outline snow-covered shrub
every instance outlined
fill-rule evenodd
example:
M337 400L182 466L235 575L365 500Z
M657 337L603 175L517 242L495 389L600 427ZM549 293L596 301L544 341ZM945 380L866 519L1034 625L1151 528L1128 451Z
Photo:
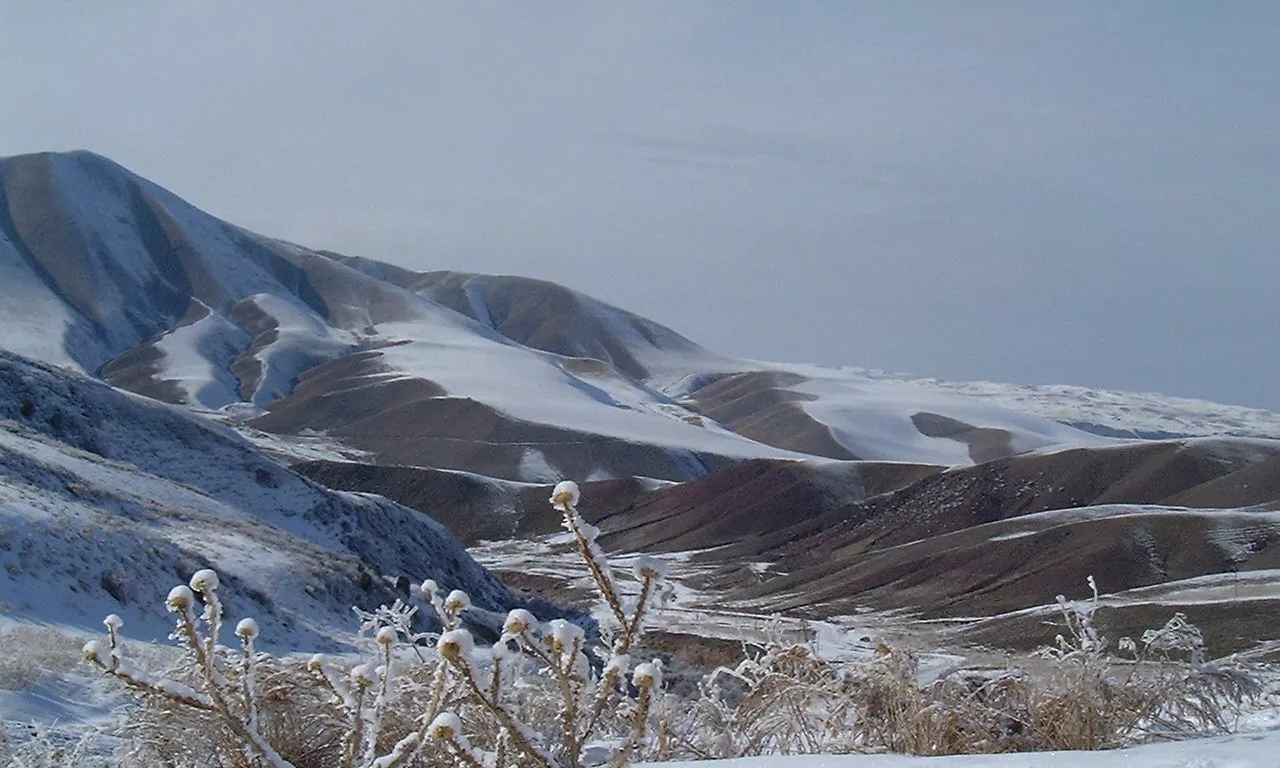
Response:
M668 726L675 731L666 737L690 757L735 757L774 753L881 751L927 755L1108 748L1159 737L1180 737L1228 730L1232 715L1243 700L1260 692L1258 677L1240 668L1199 662L1203 645L1198 632L1179 614L1161 629L1144 634L1142 648L1126 638L1119 645L1131 658L1115 658L1093 621L1099 598L1091 578L1092 599L1076 602L1058 599L1065 631L1023 668L957 670L925 684L915 654L880 644L870 660L834 663L821 660L805 645L774 642L732 668L719 668L703 681L702 695ZM1192 663L1169 660L1173 652L1188 652Z
M578 486L568 482L557 485L551 501L561 513L596 583L609 617L600 623L604 644L591 642L581 627L562 618L542 623L526 609L511 610L503 623L503 634L492 647L481 647L463 622L472 605L468 594L455 590L443 596L434 580L422 583L421 594L437 613L443 632L431 634L414 631L416 607L400 601L370 612L357 610L362 635L371 639L368 658L342 663L317 655L304 659L280 659L256 651L260 627L249 617L234 626L240 647L234 650L219 643L224 614L216 572L202 569L169 593L165 606L176 616L173 637L183 649L180 663L160 674L131 664L121 649L119 616L108 616L106 640L92 640L83 647L84 659L122 682L143 701L129 724L125 764L354 768L455 765L496 767L580 768L604 746L613 765L627 765L633 757L655 754L654 725L661 720L662 665L657 660L638 664L630 675L631 653L641 634L646 608L663 568L650 559L637 564L640 597L625 605L592 527L577 514Z

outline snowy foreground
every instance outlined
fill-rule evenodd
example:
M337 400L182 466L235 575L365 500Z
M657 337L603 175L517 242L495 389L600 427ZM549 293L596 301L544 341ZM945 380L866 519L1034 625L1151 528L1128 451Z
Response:
M651 768L662 766L669 768L696 766L700 768L1072 768L1079 765L1094 768L1274 768L1280 764L1280 730L1180 742L1169 742L1115 750L1092 752L1054 752L924 757L893 755L850 755L772 756L687 763L643 764Z

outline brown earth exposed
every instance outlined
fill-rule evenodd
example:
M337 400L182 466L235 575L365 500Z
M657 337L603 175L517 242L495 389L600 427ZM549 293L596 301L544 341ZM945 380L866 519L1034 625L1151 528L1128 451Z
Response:
M448 528L465 543L546 534L560 530L562 517L548 502L553 485L503 481L470 473L417 467L383 466L352 462L310 461L293 465L294 470L326 486L341 490L377 493L408 507L423 511ZM582 483L581 487L588 502L583 509L585 517L594 518L603 510L624 506L645 492L645 485L635 478Z

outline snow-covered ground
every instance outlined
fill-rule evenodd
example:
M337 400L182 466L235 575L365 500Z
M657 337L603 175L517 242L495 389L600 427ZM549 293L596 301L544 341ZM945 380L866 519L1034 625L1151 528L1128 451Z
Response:
M1280 414L1266 410L1153 393L1141 393L1099 389L1068 385L1025 385L989 382L950 382L933 379L914 379L914 383L924 387L990 401L1008 408L1036 414L1060 422L1098 428L1105 434L1112 431L1135 437L1190 436L1223 435L1280 439Z
M1275 768L1280 762L1280 731L1269 729L1220 737L1154 744L1107 751L1081 752L1072 751L928 757L894 755L784 756L769 756L697 762L698 768L1079 768L1084 765L1090 768ZM645 768L671 767L689 765L680 763L648 763Z

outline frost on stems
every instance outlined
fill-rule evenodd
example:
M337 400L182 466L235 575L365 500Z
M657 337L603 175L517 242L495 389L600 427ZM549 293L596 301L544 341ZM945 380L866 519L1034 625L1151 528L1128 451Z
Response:
M457 672L473 698L508 732L513 745L536 765L542 768L559 768L558 763L548 754L536 746L537 738L535 733L497 700L489 696L478 680L468 654L461 652L471 635L466 632L466 641L461 641L460 634L446 643L443 635L439 647L442 658ZM577 755L573 755L574 760L577 765Z
M418 606L412 606L397 598L391 606L382 605L373 611L365 611L357 607L352 608L361 621L360 633L372 632L379 643L378 636L384 629L390 629L405 639L407 643L414 652L420 662L425 663L426 659L421 650L421 645L433 637L432 633L424 632L415 632L413 628L414 618L418 611ZM434 584L433 580L426 583Z
M1166 654L1175 651L1182 651L1188 653L1193 666L1199 667L1204 661L1204 651L1205 645L1203 635L1197 627L1188 622L1185 613L1178 612L1160 629L1145 630L1140 639L1146 651L1156 651Z
M475 651L475 641L459 620L472 603L461 589L444 594L438 584L428 579L419 589L439 615L444 629L439 635L413 632L416 607L400 602L371 611L356 610L364 637L371 637L372 660L339 671L318 654L303 662L280 664L254 647L260 631L254 619L243 619L234 626L242 647L239 655L216 643L224 614L216 572L203 569L169 593L165 605L176 615L173 637L184 649L194 687L146 675L119 659L118 616L106 618L107 639L85 644L85 659L155 701L183 705L175 710L163 704L153 713L163 716L184 710L205 713L224 724L213 737L219 750L234 743L241 754L230 762L284 768L290 764L276 749L299 735L285 716L326 723L323 764L346 768L397 768L432 759L433 751L459 765L501 768L514 765L542 768L584 768L584 746L595 738L622 737L627 746L617 753L629 759L644 742L652 702L661 684L660 672L650 663L636 667L636 697L628 702L625 689L632 661L627 653L638 637L646 608L662 565L642 558L634 564L641 596L634 606L623 603L604 556L595 541L599 531L576 514L579 492L573 483L558 485L551 502L561 509L604 600L618 622L605 649L594 649L604 663L596 673L588 659L588 641L582 627L561 619L542 625L531 612L519 608L506 615L500 640L483 659ZM403 642L413 649L424 668L404 673L394 655ZM475 726L470 732L489 752L473 748L463 731L464 722ZM289 686L301 683L310 688L300 701L291 699ZM425 641L434 641L437 659L424 657ZM296 758L312 765L316 759L309 747ZM196 614L196 597L204 603L203 613ZM539 664L542 675L529 674Z
M555 486L550 501L564 516L564 526L573 536L583 559L601 595L618 626L618 631L611 648L611 657L625 656L639 637L645 612L656 581L662 574L661 564L649 558L637 559L635 570L641 582L641 592L629 617L610 572L606 557L597 542L599 529L586 522L576 510L581 495L576 484L571 481L564 481ZM604 672L596 687L595 700L589 710L577 744L583 744L599 725L625 675L619 666L606 662Z
M245 674L245 687L239 693L246 697L241 706L233 705L231 698L237 694L217 666L218 647L214 639L221 625L222 607L216 595L219 579L214 571L206 569L194 574L189 585L179 585L170 590L166 599L166 608L177 615L173 637L181 642L192 655L195 667L200 674L203 691L135 669L120 657L116 631L122 623L117 616L109 616L104 622L108 629L109 655L104 659L104 649L98 640L85 645L84 654L86 660L123 682L133 690L199 710L218 714L222 722L249 751L273 768L292 768L292 764L280 756L257 728L256 711L253 704L252 674ZM195 589L199 591L206 605L202 618L206 626L206 635L202 637L196 622L194 611ZM253 664L252 639L247 629L257 629L255 624L245 625L245 663L248 668Z
M627 742L615 752L612 763L620 768L629 764L633 754L640 749L646 731L655 693L662 686L661 661L655 660L637 665L632 677L632 682L639 692L632 718L631 730Z
M395 630L390 627L383 627L376 636L382 663L375 671L377 688L369 723L366 730L365 748L363 762L367 765L372 765L377 757L377 741L382 732L384 715L389 695L392 676L392 658L391 654L392 644L396 639Z
M258 695L256 688L256 653L254 647L254 641L259 635L259 628L257 622L251 618L244 618L239 621L235 630L236 635L241 638L243 650L243 696L248 709L248 726L252 729L258 728L258 707L257 703Z

